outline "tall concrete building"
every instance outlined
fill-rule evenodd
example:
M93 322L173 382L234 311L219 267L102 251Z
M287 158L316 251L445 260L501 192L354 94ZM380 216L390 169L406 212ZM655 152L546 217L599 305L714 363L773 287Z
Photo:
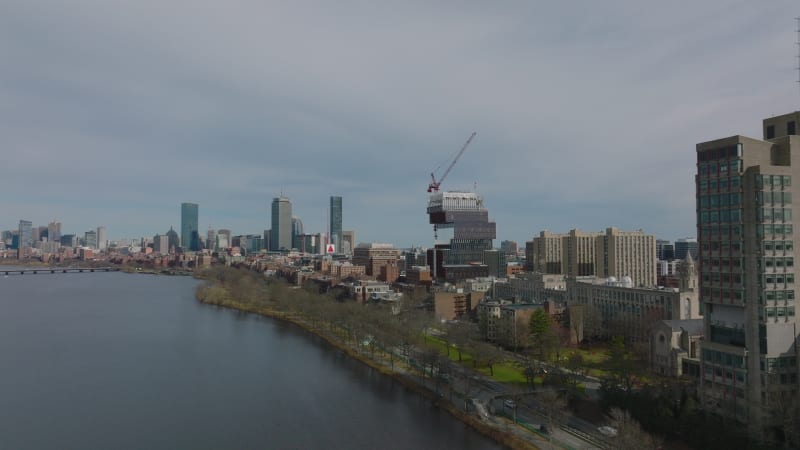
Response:
M25 220L20 220L18 227L18 259L28 255L33 245L32 222Z
M631 278L635 286L656 286L656 241L654 235L648 235L641 231L622 231L610 226L603 232L584 232L574 229L565 234L559 234L543 231L530 242L526 243L526 258L531 260L528 264L532 271L547 274L561 274L571 277L591 276L620 278L626 276Z
M334 244L337 253L345 253L343 245L343 225L342 202L342 196L330 196L329 217L329 221L330 243Z
M107 239L106 230L105 226L99 226L96 231L97 249L100 250L105 250L107 246Z
M289 198L282 195L273 199L271 206L271 223L270 240L269 251L291 250L292 246L292 206Z
M192 203L181 203L181 245L184 251L199 251L201 247L198 222L199 216L199 208L198 204Z
M304 225L301 219L296 216L291 217L292 239L292 249L301 249L303 245L302 236L305 234L304 229Z
M54 242L60 242L61 236L61 222L53 221L48 224L48 240Z
M737 135L696 144L697 163L696 186L700 281L700 299L704 307L705 338L701 345L701 394L703 407L712 412L737 419L748 426L752 434L765 436L781 425L786 405L794 405L798 400L798 329L796 317L797 288L794 261L798 259L799 233L794 233L792 209L793 198L800 198L800 138L796 134L800 111L763 120L763 140Z
M354 230L345 230L342 234L343 238L342 243L342 250L337 249L339 252L347 254L352 254L354 249L356 246L356 239Z
M98 243L97 234L95 230L90 230L84 233L84 245L89 248L96 249L98 248Z

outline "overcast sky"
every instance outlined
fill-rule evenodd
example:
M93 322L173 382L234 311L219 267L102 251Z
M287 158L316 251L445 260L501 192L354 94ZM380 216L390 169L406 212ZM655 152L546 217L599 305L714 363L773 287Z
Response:
M104 224L110 238L149 236L180 225L180 202L199 203L200 228L231 228L234 234L260 233L269 226L270 199L284 192L309 232L324 232L329 195L343 196L344 229L355 229L357 241L391 242L401 247L432 244L432 232L425 213L430 172L449 161L474 130L478 135L443 184L443 189L478 190L497 225L498 238L523 242L540 231L600 230L608 226L644 230L666 240L695 235L693 174L695 143L737 134L760 137L762 118L800 109L797 68L796 1L570 2L401 1L73 1L3 0L0 4L0 229L15 229L20 218L42 226L56 217L66 233L80 233Z

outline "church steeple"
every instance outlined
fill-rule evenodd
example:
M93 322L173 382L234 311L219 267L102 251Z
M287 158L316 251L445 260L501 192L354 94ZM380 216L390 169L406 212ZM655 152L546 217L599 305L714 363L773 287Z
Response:
M697 273L695 264L690 252L687 252L685 259L678 264L678 273L680 278L679 289L682 292L695 291L697 288Z

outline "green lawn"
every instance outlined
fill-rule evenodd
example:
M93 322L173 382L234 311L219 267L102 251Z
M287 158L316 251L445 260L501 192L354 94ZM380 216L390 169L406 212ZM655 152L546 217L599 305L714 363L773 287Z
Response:
M490 376L495 380L499 382L510 383L519 383L524 384L527 382L523 370L516 364L512 362L503 362L494 365L493 370L494 375L491 375L489 368L484 365L479 365L475 369L486 376ZM425 335L425 341L428 346L438 349L444 355L448 354L447 345L440 337ZM461 352L461 364L469 368L473 368L473 356L467 352ZM451 347L449 353L449 358L453 361L459 361L458 350ZM541 378L537 381L541 384Z

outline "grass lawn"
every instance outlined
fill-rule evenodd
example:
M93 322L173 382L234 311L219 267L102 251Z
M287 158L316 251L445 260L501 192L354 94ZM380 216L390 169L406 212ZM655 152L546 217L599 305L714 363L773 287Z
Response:
M493 375L490 374L490 370L484 365L478 364L477 371L487 376L491 376L496 381L508 383L519 383L524 384L527 382L523 370L516 364L512 362L503 362L494 365ZM428 346L438 349L444 355L448 354L447 345L440 337L425 335L425 341ZM462 351L461 356L461 364L467 367L473 368L473 359L471 354ZM453 361L459 361L458 351L452 346L449 351L449 358ZM541 383L541 378L538 382Z

